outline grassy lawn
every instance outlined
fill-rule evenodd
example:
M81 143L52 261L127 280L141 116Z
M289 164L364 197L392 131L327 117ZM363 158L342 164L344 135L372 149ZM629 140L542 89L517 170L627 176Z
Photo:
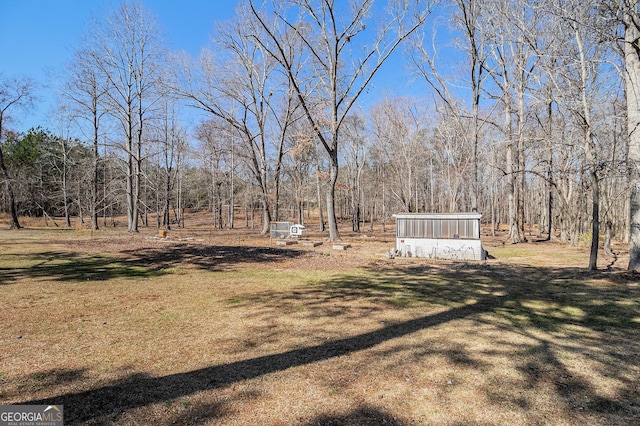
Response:
M640 290L637 278L620 270L586 272L587 251L551 242L488 248L494 258L484 263L455 263L417 259L386 259L389 242L355 241L347 252L333 252L329 243L314 249L273 247L267 238L249 237L180 239L171 244L117 233L25 229L0 233L0 404L64 404L65 424L93 424L338 425L342 424L401 425L423 424L456 425L558 424L629 425L640 419Z

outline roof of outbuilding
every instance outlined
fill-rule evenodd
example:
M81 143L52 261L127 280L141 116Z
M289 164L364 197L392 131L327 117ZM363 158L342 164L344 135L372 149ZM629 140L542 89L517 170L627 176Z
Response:
M479 219L483 216L479 213L473 212L455 212L451 213L401 213L392 215L396 218L412 218L435 219Z

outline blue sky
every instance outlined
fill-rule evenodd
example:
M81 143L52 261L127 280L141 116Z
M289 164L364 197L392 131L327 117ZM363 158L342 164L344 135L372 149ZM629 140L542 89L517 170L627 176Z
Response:
M35 109L29 114L19 117L11 124L11 128L23 132L34 126L40 125L51 129L48 119L54 104L49 76L61 71L69 61L72 53L81 37L87 30L92 17L99 17L110 14L122 1L118 0L0 0L0 72L5 78L31 76L40 86L37 92L39 99ZM166 40L173 49L185 51L196 56L201 48L209 43L216 22L227 20L233 16L238 0L142 0L141 2L157 16L166 35ZM369 89L376 91L376 97L392 96L398 93L408 93L410 76L398 53L394 60L385 65L378 83ZM426 91L425 85L421 83L420 88Z
M0 72L5 78L31 76L40 86L37 92L39 100L33 112L10 123L15 130L24 131L36 125L48 126L47 118L53 106L53 97L49 75L61 71L70 60L71 55L82 35L87 29L92 17L99 17L109 14L120 4L121 0L0 0ZM172 48L196 55L209 41L216 21L227 20L233 15L238 0L182 0L178 1L146 0L141 2L157 16L166 35L166 40Z

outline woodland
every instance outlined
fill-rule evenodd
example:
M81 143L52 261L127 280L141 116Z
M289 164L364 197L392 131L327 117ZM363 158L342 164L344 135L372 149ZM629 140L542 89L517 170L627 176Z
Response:
M231 21L218 23L210 46L195 57L168 49L154 12L137 3L123 3L106 16L97 18L75 48L73 59L58 85L58 107L54 128L36 127L23 134L12 130L11 122L32 109L38 86L28 77L0 76L0 206L9 216L12 229L20 229L20 216L41 216L52 226L70 226L74 217L91 229L114 227L118 217L126 216L127 231L138 232L140 226L163 228L182 227L186 211L209 211L212 229L251 227L266 233L272 221L314 222L332 240L339 240L338 221L349 221L353 232L365 232L391 224L393 213L479 211L492 231L506 224L510 243L526 242L525 227L536 229L539 237L574 244L587 239L590 245L589 269L596 269L598 249L615 238L630 246L629 270L640 271L640 134L640 13L637 2L629 0L425 0L416 1L242 0ZM375 80L390 58L399 59L425 87L426 97L376 95ZM200 111L200 121L191 126L186 118L190 111Z

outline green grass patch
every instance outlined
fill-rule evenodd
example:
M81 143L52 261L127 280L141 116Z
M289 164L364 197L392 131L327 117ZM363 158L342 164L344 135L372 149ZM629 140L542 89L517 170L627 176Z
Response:
M502 246L498 246L490 248L489 253L493 256L498 259L503 259L520 258L527 255L526 250L514 244L506 244Z
M403 297L398 297L396 298L390 298L385 300L386 303L392 306L399 308L408 308L413 306L415 301L409 298Z

